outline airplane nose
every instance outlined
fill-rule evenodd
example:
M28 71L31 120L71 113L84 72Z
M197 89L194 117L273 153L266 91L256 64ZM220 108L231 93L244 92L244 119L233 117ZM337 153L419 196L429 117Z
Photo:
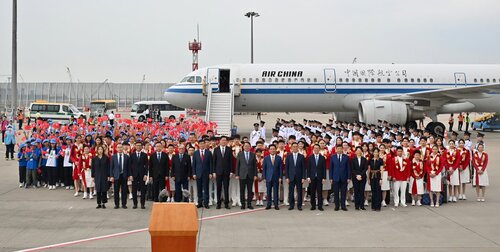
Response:
M164 98L170 103L176 106L180 106L182 102L182 100L178 92L175 92L176 86L176 84L167 89L164 93Z

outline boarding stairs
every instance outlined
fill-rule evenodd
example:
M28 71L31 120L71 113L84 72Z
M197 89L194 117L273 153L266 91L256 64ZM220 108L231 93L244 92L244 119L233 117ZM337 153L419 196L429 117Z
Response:
M216 91L212 89L212 85L208 84L205 90L206 95L207 99L206 108L206 113L205 120L208 122L214 122L217 124L216 133L217 136L231 136L231 131L233 122L234 106L234 85L230 88L230 92L213 92Z

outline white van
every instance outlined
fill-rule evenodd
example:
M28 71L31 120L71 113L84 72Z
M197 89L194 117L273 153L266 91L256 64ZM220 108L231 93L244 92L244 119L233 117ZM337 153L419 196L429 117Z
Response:
M45 120L49 119L58 120L70 120L72 116L76 119L81 118L86 118L86 115L78 110L74 105L66 103L60 103L38 102L33 102L30 106L30 118L37 118Z
M142 122L147 120L147 118L151 118L154 120L158 120L157 114L154 114L160 111L161 121L165 118L169 118L171 116L177 118L182 114L186 114L186 109L175 106L166 101L140 101L133 104L132 107L130 116L134 119L137 119Z

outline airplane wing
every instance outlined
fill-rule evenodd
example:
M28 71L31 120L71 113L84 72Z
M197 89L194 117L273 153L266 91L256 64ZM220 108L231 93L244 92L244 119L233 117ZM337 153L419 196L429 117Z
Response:
M500 93L500 83L496 83L494 84L488 84L463 87L450 88L416 92L399 95L389 96L377 97L378 99L397 100L412 100L418 98L418 99L441 100L471 99L477 99L490 97L491 93Z

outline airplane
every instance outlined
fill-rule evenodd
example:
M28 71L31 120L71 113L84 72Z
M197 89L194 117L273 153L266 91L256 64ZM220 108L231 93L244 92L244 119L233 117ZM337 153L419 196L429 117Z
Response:
M333 112L337 121L358 121L374 125L380 120L416 128L416 121L428 116L433 120L425 127L432 132L442 135L446 129L444 124L438 122L436 115L466 112L500 112L500 65L484 64L469 65L463 64L229 64L201 68L190 73L179 82L165 90L164 96L171 103L179 107L204 110L206 106L207 96L207 89L211 87L211 92L229 92L235 89L234 112Z

